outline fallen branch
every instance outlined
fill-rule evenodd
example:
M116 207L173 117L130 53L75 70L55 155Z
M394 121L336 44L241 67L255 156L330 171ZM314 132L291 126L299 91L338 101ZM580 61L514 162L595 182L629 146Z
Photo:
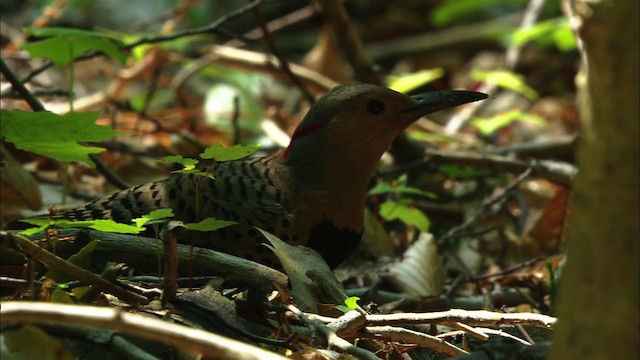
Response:
M282 360L287 359L272 352L215 334L162 320L127 312L117 308L98 307L35 302L4 302L0 311L3 324L11 323L48 324L54 323L58 324L62 323L96 328L107 329L169 344L187 351L205 353L209 358L243 360Z

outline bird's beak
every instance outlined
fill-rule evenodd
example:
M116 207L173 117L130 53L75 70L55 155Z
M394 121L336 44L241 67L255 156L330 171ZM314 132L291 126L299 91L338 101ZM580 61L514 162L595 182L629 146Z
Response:
M402 110L401 114L407 118L417 119L425 115L444 109L488 98L488 94L473 91L451 90L446 91L434 91L411 96L411 97L415 102Z

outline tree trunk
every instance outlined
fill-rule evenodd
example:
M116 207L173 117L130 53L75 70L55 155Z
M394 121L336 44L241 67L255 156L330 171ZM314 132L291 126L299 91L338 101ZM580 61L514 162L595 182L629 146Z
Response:
M579 102L583 125L578 160L580 168L572 194L572 211L568 237L568 262L561 281L558 312L559 320L550 359L638 359L639 345L639 207L639 104L639 0L574 0L576 16L583 22L578 33L583 42L587 61L579 78L585 79L579 90Z

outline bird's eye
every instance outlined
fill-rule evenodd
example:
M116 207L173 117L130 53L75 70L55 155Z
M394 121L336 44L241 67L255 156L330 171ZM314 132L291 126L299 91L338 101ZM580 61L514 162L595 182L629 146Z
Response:
M374 100L369 100L366 107L369 113L377 115L383 113L385 109L385 105L382 101L377 99L372 99Z

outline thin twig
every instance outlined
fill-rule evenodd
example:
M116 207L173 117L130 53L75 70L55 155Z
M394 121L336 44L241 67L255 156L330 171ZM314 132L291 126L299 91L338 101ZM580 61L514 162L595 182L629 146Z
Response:
M381 78L374 70L364 50L361 39L352 23L342 0L321 0L322 7L333 29L339 43L346 56L347 60L353 68L356 78L360 81L365 83L382 84L383 82Z
M521 174L503 190L496 194L485 199L481 207L463 223L451 229L443 236L438 240L439 244L443 243L449 238L453 236L457 233L469 227L477 221L491 206L504 199L526 179L531 175L533 169L529 168Z
M214 358L222 358L232 360L284 360L287 359L275 353L212 333L162 320L123 311L122 309L115 308L46 303L26 302L3 302L0 312L3 323L34 324L50 323L78 325L88 327L107 329L124 333L147 339L169 344L187 351L195 351L205 353Z
M528 161L515 159L507 156L467 151L457 151L433 149L426 149L427 160L422 160L394 167L390 169L377 172L380 175L392 175L435 165L451 165L462 166L514 173L521 173L528 169L532 169L532 175L542 178L570 188L577 173L577 169L574 165L560 161L542 160L532 160Z
M462 110L450 119L445 128L446 134L453 134L458 132L469 120L474 115L484 106L489 102L480 102L472 103L462 108ZM531 28L537 20L543 8L545 0L531 0L528 7L525 12L519 29ZM517 45L513 43L508 49L505 56L505 70L512 70L518 62L525 44ZM490 83L484 83L477 91L487 93L490 97L494 95L498 88L497 85Z
M276 56L280 63L280 67L289 78L294 85L299 88L300 91L310 104L314 104L315 100L313 96L302 82L292 71L289 66L289 61L281 53L277 47L268 29L263 15L259 7L255 7L254 11L259 24L263 32L263 35L272 53Z
M102 291L113 295L126 302L134 304L146 304L150 301L145 297L122 288L110 282L103 279L89 271L72 264L40 247L30 240L20 235L4 232L0 232L3 240L15 244L26 255L35 260L52 268L59 270L72 277L96 287Z

